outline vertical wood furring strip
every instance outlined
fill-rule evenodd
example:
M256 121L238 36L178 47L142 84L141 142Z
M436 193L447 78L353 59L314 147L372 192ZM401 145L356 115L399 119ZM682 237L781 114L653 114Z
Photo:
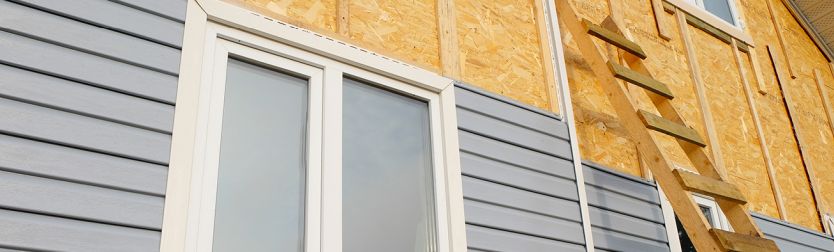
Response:
M545 81L547 86L548 106L551 112L560 113L558 98L559 97L555 75L555 65L552 45L550 42L550 35L551 30L548 25L548 19L545 18L545 4L543 0L534 0L535 16L535 21L538 25L539 39L541 51L542 65L544 72ZM445 0L449 2L453 0Z
M345 37L349 37L349 15L350 17L349 10L350 0L338 0L337 7L337 33Z
M776 202L779 215L782 220L787 220L788 218L785 208L780 187L776 178L775 170L766 140L756 105L755 98L750 86L743 63L740 51L736 45L738 42L734 38L732 41L733 52L738 69L750 113L753 118L755 128L759 138L759 143L767 169L767 172L773 194Z
M700 74L700 69L694 49L693 42L688 30L688 24L686 20L686 13L682 11L678 10L675 15L676 15L682 40L687 54L687 61L689 65L690 73L693 82L697 100L702 113L702 118L707 135L707 139L714 165L721 176L727 179L727 174L724 166L724 162L720 150L720 145L713 122L714 122L707 98L706 93L706 89L703 78Z
M669 29L667 20L663 5L662 0L651 0L652 7L655 18L656 27L658 32L658 35L665 40L670 41L671 39L671 32Z
M828 91L826 86L822 78L822 75L818 69L814 69L814 75L817 86L823 105L829 124L830 129L833 135L834 133L834 111L832 110L831 103L828 96Z
M778 88L782 95L783 104L788 113L788 118L793 130L795 140L800 153L801 161L804 167L809 181L810 187L816 206L820 223L825 230L824 216L825 212L823 206L824 202L820 195L819 187L812 164L807 160L805 160L811 156L806 152L802 139L802 133L799 129L799 125L795 118L795 114L791 105L793 103L791 97L786 88L787 84L787 81L784 77L778 57L775 51L771 46L767 46L768 52L777 78Z
M456 14L454 0L438 0L437 4L438 32L439 37L441 69L443 75L458 80L462 80L459 43L456 23Z
M779 22L774 8L771 0L763 0L766 2L771 19L773 25L777 35L778 40L782 53L784 56L785 63L789 73L791 79L795 79L796 75L787 52L786 44L782 30L782 28Z
M756 48L751 48L748 53L748 57L750 60L756 81L757 85L758 92L761 94L767 94L767 91L760 64Z

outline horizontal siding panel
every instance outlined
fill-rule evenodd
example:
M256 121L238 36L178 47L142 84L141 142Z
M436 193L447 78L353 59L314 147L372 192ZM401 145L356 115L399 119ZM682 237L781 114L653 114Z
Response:
M517 126L501 120L465 109L458 108L457 111L458 124L459 128L504 141L520 146L570 160L571 154L570 146L566 140L547 135L540 132Z
M569 139L567 125L550 117L538 113L523 109L500 100L482 95L478 93L462 88L455 88L456 102L458 106L472 111L476 111L480 113L487 114L505 121L552 136L561 138L566 140Z
M555 241L538 237L530 236L489 228L471 225L467 225L467 241L470 251L484 251L507 252L532 252L555 251L578 252L586 251L584 246L580 245Z
M161 228L161 217L164 198L127 192L32 176L0 171L0 207L25 211L106 223L133 226L157 230Z
M123 4L139 8L147 12L153 13L171 19L181 22L184 22L185 18L186 0L113 0Z
M588 204L606 210L617 212L655 222L656 223L664 223L662 212L659 205L655 205L648 202L626 196L610 191L592 186L587 186L586 189L588 200Z
M99 186L160 196L165 194L167 167L133 160L56 145L9 136L0 135L0 169L15 172Z
M0 44L5 50L0 50L0 61L13 65L28 68L66 78L95 85L173 104L175 99L177 77L89 54L5 32L0 32Z
M26 250L71 251L106 251L137 252L158 251L160 236L159 231L154 231L87 222L34 214L4 210L0 210L0 244Z
M175 75L178 71L179 65L179 49L169 47L121 33L72 20L17 4L5 1L0 3L0 13L5 13L0 18L0 27L4 30L19 34L23 34L89 52L147 67Z
M59 109L122 123L129 125L133 125L168 133L172 132L174 110L173 106L111 91L87 85L4 65L0 65L0 96L10 97L15 99L43 105Z
M637 182L633 180L624 178L620 174L616 174L612 172L598 169L583 165L583 169L586 184L615 191L622 194L654 203L660 205L660 200L659 195L656 187L643 183Z
M543 215L560 218L568 219L579 222L581 221L578 202L551 197L490 182L464 176L462 180L464 191L463 197L506 207L519 209Z
M834 237L829 236L812 230L759 214L752 214L763 233L769 238L773 238L782 251L834 251Z
M90 0L57 1L53 0L11 0L16 2L39 8L71 18L147 39L177 48L181 48L184 27L182 23L111 1ZM172 9L172 11L186 11L183 9Z
M80 147L101 152L119 155L166 165L169 161L170 143L170 135L141 129L69 113L5 99L0 99L0 116L5 119L0 121L0 132L20 136Z
M542 153L537 152L468 132L464 131L459 131L460 147L463 151L507 163L516 166L525 168L552 175L574 180L575 176L572 162L568 160L555 157Z
M461 158L462 171L464 175L480 178L519 188L551 196L578 201L578 193L574 181L537 172L471 154L462 151Z
M466 222L475 225L502 229L519 233L580 244L584 243L581 224L576 222L553 218L532 213L469 200L464 200Z
M668 242L668 239L664 224L660 224L618 213L605 210L595 207L589 207L589 213L592 226L608 229L635 236L653 240L665 243Z
M666 252L670 251L668 244L644 239L611 231L598 228L592 229L595 247L607 250L616 251L630 251L653 252Z

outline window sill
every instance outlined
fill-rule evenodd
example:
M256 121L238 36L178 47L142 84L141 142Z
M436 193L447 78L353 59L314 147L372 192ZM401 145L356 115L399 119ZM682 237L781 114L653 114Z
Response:
M684 0L663 0L666 2L674 6L679 10L681 10L692 16L697 18L709 25L750 46L754 47L753 38L740 28L732 25L704 10L685 2Z

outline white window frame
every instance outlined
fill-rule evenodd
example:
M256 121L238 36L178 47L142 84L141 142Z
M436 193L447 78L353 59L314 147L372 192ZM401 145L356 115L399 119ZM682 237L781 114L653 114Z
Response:
M697 6L698 7L714 17L736 27L743 28L743 25L739 17L737 9L735 0L721 0L727 2L730 9L731 19L732 17L733 22L728 22L705 9L704 0L685 0L686 3Z
M824 225L828 226L823 228L828 235L833 236L834 236L834 231L832 231L832 228L834 228L834 216L833 217L831 213L828 213L824 215Z
M693 198L696 203L701 206L706 207L710 209L710 216L715 223L713 223L713 228L716 228L724 230L731 231L730 225L725 215L718 205L714 199L710 197L697 194L692 194Z
M744 23L737 5L738 4L736 0L727 0L735 23L730 23L724 20L704 9L703 0L663 0L678 8L679 11L683 11L726 33L738 40L743 42L748 45L755 46L754 42L751 36L744 31Z
M284 23L264 17L218 0L189 0L172 143L171 159L164 212L161 251L211 251L218 164L227 60L232 57L309 78L308 149L305 218L305 252L336 252L342 250L341 189L341 113L343 76L347 76L427 102L429 107L432 151L436 247L438 252L466 251L465 229L453 81L438 75Z

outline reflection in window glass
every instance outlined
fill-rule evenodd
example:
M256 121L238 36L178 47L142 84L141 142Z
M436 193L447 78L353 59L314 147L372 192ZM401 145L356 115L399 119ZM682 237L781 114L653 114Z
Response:
M236 60L229 60L228 67L222 125L221 146L218 176L213 251L303 251L305 179L306 175L305 148L308 86L305 80Z
M343 252L425 252L434 250L434 213L433 186L428 103L347 79L343 89L343 223Z
M732 13L729 0L703 0L704 9L731 24L735 25L735 22Z

